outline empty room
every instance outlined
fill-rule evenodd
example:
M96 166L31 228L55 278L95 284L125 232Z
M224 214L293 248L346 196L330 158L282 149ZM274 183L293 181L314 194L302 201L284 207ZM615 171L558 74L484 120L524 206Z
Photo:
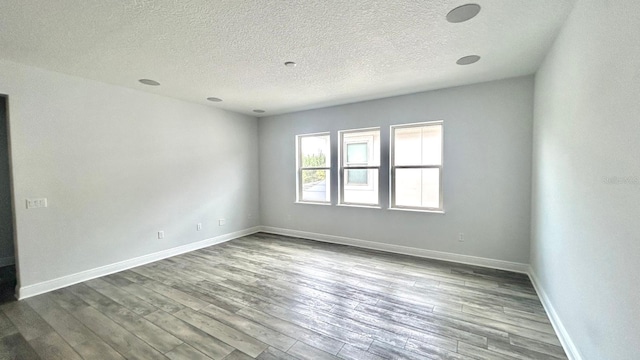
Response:
M0 5L0 359L263 359L425 359L498 360L509 359L640 360L640 15L640 2L633 0L156 0L1 0Z

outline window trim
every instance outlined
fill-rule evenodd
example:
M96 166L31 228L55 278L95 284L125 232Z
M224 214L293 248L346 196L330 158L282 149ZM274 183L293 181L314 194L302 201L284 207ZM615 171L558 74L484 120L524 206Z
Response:
M364 128L341 130L338 131L338 154L339 158L338 165L338 190L339 194L338 205L345 206L376 208L380 208L381 204L380 183L381 165L379 161L377 166L353 166L345 165L346 162L344 153L342 152L346 150L344 144L344 134L355 133L370 131L378 131L380 139L382 133L380 127L368 127ZM361 185L348 185L344 174L345 170L377 170L378 178L377 180L378 186L377 196L378 200L376 204L361 203L355 202L344 202L344 195L345 187L349 186L354 187L373 187L373 184ZM379 150L378 159L382 156L380 147ZM374 144L374 140L372 136L371 143L372 147ZM354 143L364 143L364 141L354 141ZM372 157L375 158L372 152Z
M295 135L296 145L296 199L296 203L305 204L328 205L332 205L330 189L331 175L331 132L325 132L312 133L304 134ZM304 137L317 137L320 136L329 136L329 152L326 156L326 167L302 167L301 146L301 142ZM303 200L302 196L303 188L302 174L304 170L324 170L328 171L328 175L326 179L326 185L329 191L329 201L315 201Z
M389 210L398 210L426 212L444 213L444 185L443 181L444 167L444 120L438 120L415 123L390 125L389 158L389 187L390 185L389 193L390 197ZM413 165L395 166L395 129L430 126L436 126L441 125L441 156L440 165ZM435 168L439 169L439 207L400 206L396 204L396 193L395 189L396 175L396 169L428 169Z

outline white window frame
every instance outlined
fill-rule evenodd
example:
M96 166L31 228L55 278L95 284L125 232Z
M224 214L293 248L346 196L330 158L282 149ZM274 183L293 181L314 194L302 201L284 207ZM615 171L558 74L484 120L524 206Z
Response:
M331 136L330 132L321 132L319 133L301 134L296 136L296 169L297 167L296 176L296 186L297 190L296 199L296 203L331 205L331 194L329 194L329 201L315 201L303 200L303 183L302 174L304 170L328 170L328 175L326 179L325 178L327 190L330 191L331 173ZM303 167L302 165L301 142L304 137L317 137L320 136L329 136L329 152L326 156L326 163L324 167Z
M344 145L344 134L372 131L378 131L381 135L379 127L369 127L371 128L351 129L338 131L339 147L339 165L338 169L339 183L339 205L349 205L371 207L380 207L380 188L378 188L378 200L377 204L349 202L344 202L344 193L345 189L349 190L362 189L373 189L375 180L369 179L369 175L367 171L367 184L349 184L345 175L345 170L372 170L377 169L378 178L380 175L380 163L376 166L358 165L352 165L346 164L346 154L343 152L348 151ZM374 137L371 135L363 135L361 139L350 141L348 143L356 144L367 143L367 156L370 162L374 157ZM377 155L380 159L381 154ZM379 178L377 182L379 184Z
M444 166L444 124L442 120L417 123L392 125L390 128L390 146L389 150L390 162L390 209L398 210L433 212L444 213L444 186L443 182ZM413 165L395 166L395 130L399 129L415 127L424 127L427 126L441 126L441 158L440 165ZM434 168L439 169L439 205L437 208L431 207L404 206L398 206L396 203L395 185L396 179L396 169L429 169Z

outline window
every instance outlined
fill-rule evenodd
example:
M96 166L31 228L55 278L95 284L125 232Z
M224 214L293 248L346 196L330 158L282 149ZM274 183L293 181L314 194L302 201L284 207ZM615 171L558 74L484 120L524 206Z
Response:
M341 153L340 158L340 204L347 204L374 206L379 205L379 178L380 156L380 129L366 129L343 131L339 132L341 145L340 148Z
M297 150L297 202L323 203L331 203L330 194L330 135L326 133L319 134L301 135L296 136Z
M391 126L391 145L392 153L390 157L391 164L391 208L429 210L443 211L442 186L443 144L443 125L440 121L416 124Z
M443 121L421 123L394 125L390 127L389 143L382 139L380 128L370 128L338 131L338 163L331 164L331 141L329 132L300 135L296 135L296 182L297 192L296 201L301 203L332 204L331 185L331 175L339 187L337 192L338 204L374 207L386 206L387 190L389 195L389 208L393 209L443 212ZM381 155L390 161L381 163ZM379 187L382 179L383 188ZM389 184L387 188L387 171Z

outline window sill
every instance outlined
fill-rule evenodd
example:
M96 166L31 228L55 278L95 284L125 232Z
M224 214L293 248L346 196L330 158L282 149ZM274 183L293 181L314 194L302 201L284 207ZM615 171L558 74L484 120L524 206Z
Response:
M330 206L332 205L331 203L319 202L300 201L296 201L295 204L310 205L317 205L326 206Z
M419 209L403 208L399 208L395 207L397 208L388 208L388 210L395 211L417 212L422 213L430 213L441 214L445 214L445 210L439 210Z
M344 207L360 208L375 209L382 209L382 207L378 205L373 205L355 204L338 204L335 206Z

